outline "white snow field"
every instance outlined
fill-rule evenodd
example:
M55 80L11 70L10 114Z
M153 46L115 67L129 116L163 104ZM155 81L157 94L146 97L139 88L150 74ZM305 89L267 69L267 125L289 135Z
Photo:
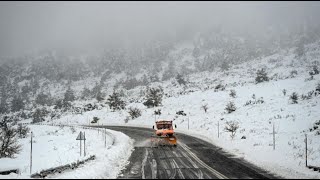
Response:
M43 125L29 125L30 128L33 133L33 149L32 170L32 174L47 169L68 164L89 158L91 155L95 155L96 159L87 162L76 169L64 171L60 174L49 175L47 178L116 178L117 175L126 164L126 162L130 155L133 148L132 140L127 136L122 133L110 130L106 130L106 137L104 134L104 129L98 132L97 129L83 129L79 127L74 127L75 132L68 126L63 127ZM21 170L19 174L12 173L8 175L0 175L0 179L17 178L30 178L30 135L24 139L19 139L19 142L22 146L22 151L13 158L15 159L5 158L0 159L0 170L17 169ZM80 131L85 132L86 140L86 156L84 156L83 151L84 144L82 140L82 154L80 157L80 141L76 139Z
M320 95L308 99L302 100L300 96L316 89L317 84L320 83L320 75L314 75L312 80L309 74L311 63L320 63L320 42L306 46L306 57L299 59L295 57L293 49L238 65L233 66L227 71L220 71L195 73L188 76L189 83L185 87L179 86L173 78L169 81L152 84L156 86L161 85L168 96L164 96L161 107L147 108L142 104L144 96L139 95L146 87L138 87L126 92L126 96L135 100L126 107L136 107L142 110L142 116L135 119L131 119L126 123L125 119L129 115L127 110L113 112L107 107L103 107L99 110L95 110L76 115L65 115L53 122L65 124L89 124L94 116L100 118L98 125L118 125L152 127L155 119L153 113L154 109L161 109L162 115L155 118L163 118L173 119L178 127L177 131L187 133L202 138L219 146L230 152L274 173L287 178L320 178L320 173L316 172L305 167L305 147L304 140L306 132L308 136L308 159L309 165L320 166L320 138L315 132L308 129L313 127L315 122L320 120ZM223 130L227 121L237 121L240 126L233 141L230 137L230 133ZM265 67L269 77L269 81L256 84L255 79L257 70ZM234 102L237 109L230 114L226 112L225 107L229 101ZM298 93L299 97L298 104L292 104L289 96L294 92ZM245 106L246 102L250 100L254 101L253 94L255 94L255 100L263 99L264 103L260 104L253 104ZM225 90L214 91L214 87L220 83L225 86ZM229 96L231 88L235 90L237 96L233 98ZM273 123L275 127L275 150L273 150ZM188 116L175 115L178 110L183 110ZM200 106L208 104L208 111L206 114ZM218 121L220 130L220 136L218 139ZM296 75L290 73L294 70L298 71ZM288 90L284 96L283 89ZM190 128L188 131L188 119Z

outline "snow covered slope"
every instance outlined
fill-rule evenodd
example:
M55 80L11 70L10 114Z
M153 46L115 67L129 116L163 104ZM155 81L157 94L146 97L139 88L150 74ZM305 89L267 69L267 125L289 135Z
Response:
M32 170L32 174L43 170L76 162L79 160L84 160L92 155L96 155L96 159L88 162L76 169L71 171L67 171L60 174L50 175L50 178L116 178L118 174L124 166L131 153L133 147L131 139L122 133L110 130L107 130L106 143L106 148L105 145L104 134L102 130L99 132L95 129L84 129L77 127L73 128L69 127L46 126L42 125L30 125L31 130L33 133L33 149ZM6 158L0 159L0 170L7 169L20 169L20 174L19 175L12 173L9 175L0 175L0 178L30 178L30 137L25 138L18 141L22 146L22 151L14 159ZM82 156L80 156L80 142L76 139L80 131L85 132L86 134L86 154L85 158L82 150ZM82 148L84 146L82 140Z
M257 59L241 64L233 66L226 71L202 72L188 75L189 84L183 86L178 85L175 79L153 84L155 86L161 85L166 95L163 99L162 106L154 108L147 108L142 104L143 98L140 92L146 87L139 87L126 92L127 97L135 100L126 107L136 107L142 110L142 116L124 123L128 114L127 110L113 112L107 107L97 110L86 112L81 115L65 115L55 123L89 124L91 119L95 116L100 118L99 124L110 125L128 125L152 127L155 118L166 118L173 119L180 131L189 132L202 137L215 144L266 169L288 178L320 178L320 174L305 168L304 136L308 133L309 159L309 165L320 166L320 153L319 135L314 131L310 131L320 119L320 95L315 94L316 87L320 80L320 74L310 76L311 66L320 64L320 42L306 46L306 55L301 58L295 57L293 49L266 57ZM224 131L227 121L234 121L240 124L233 141L229 132ZM270 81L255 84L255 80L257 69L265 68ZM233 113L226 113L225 107L230 102L234 102L236 109ZM297 104L293 104L289 97L293 92L297 93L299 98ZM153 110L161 109L162 115L154 117ZM273 150L273 123L275 127L275 150ZM314 91L310 98L302 99L301 95L307 96L310 91ZM176 111L184 110L187 116L177 115ZM236 97L232 98L229 94L232 89L236 91ZM214 90L218 83L226 89ZM207 105L209 110L205 113L201 106ZM188 131L188 120L191 125ZM218 121L220 131L218 136ZM282 93L285 88L286 94Z

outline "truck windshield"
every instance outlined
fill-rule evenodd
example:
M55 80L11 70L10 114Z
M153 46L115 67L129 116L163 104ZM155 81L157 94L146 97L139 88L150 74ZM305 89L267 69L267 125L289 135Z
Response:
M172 125L170 124L157 124L157 129L171 129Z

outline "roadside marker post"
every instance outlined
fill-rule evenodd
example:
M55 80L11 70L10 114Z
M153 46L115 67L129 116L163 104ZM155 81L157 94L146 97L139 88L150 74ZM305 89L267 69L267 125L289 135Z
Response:
M82 145L81 140L84 140L84 147L85 145L85 140L86 140L84 132L83 134L81 130L79 134L76 139L76 140L80 140L80 157L81 155L82 148L81 147ZM85 146L84 149L84 157L86 155L85 152Z
M33 132L31 132L31 143L30 141L31 145L30 158L30 175L32 172L32 140Z

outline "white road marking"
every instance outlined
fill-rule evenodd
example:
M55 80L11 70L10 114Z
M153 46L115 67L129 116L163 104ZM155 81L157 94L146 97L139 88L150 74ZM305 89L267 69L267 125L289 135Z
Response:
M145 175L144 170L146 163L148 155L148 151L146 148L146 153L144 158L142 162L142 167L141 171L142 175L142 179L145 179Z
M179 142L178 142L183 149L186 150L187 153L191 155L189 156L191 156L200 164L206 168L211 172L216 175L219 179L228 179L227 177L217 171L206 164L198 158L195 154L190 151L188 146L183 143Z

